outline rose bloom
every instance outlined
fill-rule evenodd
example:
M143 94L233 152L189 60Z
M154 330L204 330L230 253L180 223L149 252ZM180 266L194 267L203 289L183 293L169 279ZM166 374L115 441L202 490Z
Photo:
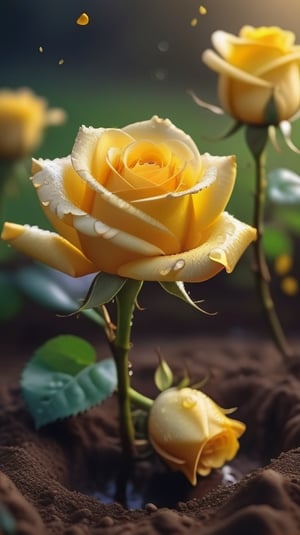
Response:
M34 227L6 223L1 237L20 251L74 277L100 271L138 280L167 281L201 281L211 278L223 268L231 272L244 250L256 237L256 230L223 211L232 192L236 173L236 162L233 156L212 156L206 153L201 155L192 139L169 121L154 117L150 120L129 125L122 129L81 127L70 156L58 159L34 161L32 181L46 215L58 233L50 232Z
M23 89L12 90L6 89L0 90L0 160L17 160L31 155L41 142L43 132L45 127L49 125L56 125L62 123L65 118L65 113L60 109L48 109L46 100L35 95L30 89L25 88Z
M215 402L201 391L187 387L182 389L172 388L164 391L155 399L150 411L148 425L149 437L154 449L172 470L183 472L192 485L196 484L198 474L202 476L208 476L213 469L222 467L226 462L233 459L239 448L238 438L243 434L246 428L244 423L226 416L227 411L218 406Z
M259 27L245 26L240 30L239 37L222 31L217 31L212 34L212 41L217 53L212 50L206 50L203 54L203 62L219 74L219 98L223 109L240 122L259 125L277 124L281 121L288 120L294 116L300 107L300 46L294 45L295 37L294 33L275 27Z

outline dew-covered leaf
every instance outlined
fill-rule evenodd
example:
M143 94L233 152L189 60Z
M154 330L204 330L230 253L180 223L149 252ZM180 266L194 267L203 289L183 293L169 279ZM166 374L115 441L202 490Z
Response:
M37 428L48 423L80 413L103 401L112 394L116 387L117 382L115 365L113 359L109 358L95 363L96 355L94 349L89 343L78 337L66 335L56 337L43 344L36 352L23 371L21 382L23 397L34 419Z

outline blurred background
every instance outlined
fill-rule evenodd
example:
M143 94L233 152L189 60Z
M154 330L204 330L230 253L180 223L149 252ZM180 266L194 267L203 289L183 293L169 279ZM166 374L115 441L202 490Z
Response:
M245 24L260 26L278 25L284 29L293 30L300 43L299 0L253 0L247 3L236 0L158 0L59 0L46 1L34 0L7 0L1 4L1 88L29 87L37 94L45 97L51 107L62 107L69 117L64 125L46 130L43 142L34 156L52 158L69 154L80 124L108 127L121 127L129 123L146 119L155 114L166 117L193 137L201 151L219 155L234 153L238 158L238 178L228 211L246 222L251 222L254 184L252 161L244 142L242 132L222 141L215 139L231 125L230 117L214 116L196 105L188 93L190 89L203 99L217 104L216 76L201 63L201 53L210 46L210 34L217 29L235 33ZM211 312L218 311L218 316L202 316L180 303L174 307L174 299L163 294L158 285L145 288L141 303L148 311L138 315L137 321L173 332L175 323L179 320L184 329L200 333L210 331L237 332L244 327L241 320L241 309L248 311L247 321L254 330L262 326L258 304L255 298L251 269L252 254L249 249L232 275L221 274L215 279L201 285L192 285L190 289L193 297L205 300L204 308ZM6 188L0 216L1 227L4 220L34 224L50 228L42 215L30 182L21 178ZM278 275L274 282L274 291L281 304L284 324L296 328L295 308L299 312L299 295L285 296L281 290ZM281 153L269 146L268 166L270 170L283 166L299 173L299 156L286 149L283 143ZM16 261L1 244L2 266L9 266ZM15 317L3 313L2 329L13 328ZM83 11L89 15L90 23L81 27L75 22ZM295 143L300 143L300 128L296 123L293 130ZM25 305L39 316L39 309L26 301ZM12 303L14 298L10 294L5 303ZM293 270L300 267L295 261ZM53 319L53 310L47 317ZM17 262L25 261L18 257Z

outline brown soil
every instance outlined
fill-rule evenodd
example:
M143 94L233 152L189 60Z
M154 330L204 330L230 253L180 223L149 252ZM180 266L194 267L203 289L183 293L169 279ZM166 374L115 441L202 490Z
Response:
M247 433L242 437L240 453L230 465L206 478L200 478L197 487L191 487L180 474L170 473L155 456L137 461L131 483L132 489L128 509L116 503L106 503L120 462L116 400L113 398L77 417L49 425L36 432L32 420L23 403L18 384L20 371L36 342L25 331L23 326L23 331L18 331L13 345L3 331L3 351L0 363L0 427L0 505L16 519L16 535L168 535L295 535L300 533L300 370L297 357L286 366L282 365L277 352L268 340L242 335L215 337L191 336L187 338L136 339L132 353L133 385L152 397L156 395L153 379L153 371L156 365L156 350L158 346L174 370L179 372L184 362L193 380L198 381L209 374L209 378L203 389L224 407L239 407L234 416L247 423ZM107 352L99 349L99 355L107 356ZM100 499L95 497L96 492L101 492ZM37 337L43 338L44 333L39 332Z

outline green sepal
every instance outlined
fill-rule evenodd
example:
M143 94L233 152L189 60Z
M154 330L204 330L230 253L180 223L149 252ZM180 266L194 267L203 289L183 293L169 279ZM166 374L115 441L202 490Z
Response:
M127 280L126 278L123 278L116 275L111 275L100 271L94 279L84 300L82 304L76 312L77 313L87 309L95 308L110 302L114 299L114 298L123 287Z
M181 281L167 282L159 281L160 286L168 293L182 300L186 303L200 311L206 314L210 314L209 313L199 307L198 308L197 302L193 301L193 300L189 295L185 288L184 283ZM203 300L201 301L197 301L199 302L203 302Z
M278 110L275 99L273 93L272 94L265 108L264 113L265 124L268 125L278 125L279 123L279 117Z
M172 370L171 369L165 359L161 358L158 366L155 371L154 378L154 382L157 388L161 391L163 391L169 388L173 385L173 379L174 379Z
M103 401L113 393L117 385L116 370L114 360L110 358L97 362L94 348L82 338L70 335L60 335L48 341L38 348L22 373L21 384L23 397L34 420L37 429L47 424L82 412Z
M247 125L245 131L246 142L252 154L255 158L259 157L265 149L268 139L269 135L268 126L260 126Z

